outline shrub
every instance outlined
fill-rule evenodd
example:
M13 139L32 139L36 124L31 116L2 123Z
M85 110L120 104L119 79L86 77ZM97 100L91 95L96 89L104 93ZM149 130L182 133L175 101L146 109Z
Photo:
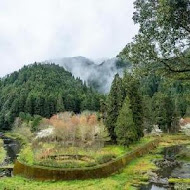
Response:
M103 146L103 142L109 140L109 138L107 130L104 126L102 121L98 121L96 114L92 113L88 113L86 112L82 114L75 115L69 112L63 112L65 113L60 113L50 118L49 123L54 128L53 132L54 131L51 135L52 139L53 139L59 142L62 142L62 145L66 147L71 146L79 146L87 148L90 147L95 147L96 147L96 149L98 144L101 148ZM51 139L50 136L49 139Z
M12 131L14 135L15 134L18 134L24 137L28 140L32 140L31 139L33 135L31 131L29 126L25 123L22 123L21 126L15 127L14 127Z
M6 152L4 148L4 144L2 139L0 139L0 164L5 160L6 156Z
M103 164L108 162L114 159L115 157L116 159L116 155L114 154L104 154L106 155L102 155L96 158L97 163L99 164Z
M18 158L19 160L28 164L31 165L34 163L34 154L30 146L25 146L21 151Z

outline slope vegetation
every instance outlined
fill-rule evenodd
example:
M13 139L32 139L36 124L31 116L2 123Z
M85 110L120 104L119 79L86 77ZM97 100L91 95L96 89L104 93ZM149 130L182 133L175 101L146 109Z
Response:
M75 79L70 72L66 71L64 68L54 64L44 64L37 63L27 66L25 66L20 70L11 74L0 80L0 128L5 130L11 128L11 125L16 117L22 112L28 113L32 115L40 115L44 117L49 117L55 113L65 111L73 111L77 113L83 110L90 110L97 111L99 108L99 103L100 95L89 88L78 78Z

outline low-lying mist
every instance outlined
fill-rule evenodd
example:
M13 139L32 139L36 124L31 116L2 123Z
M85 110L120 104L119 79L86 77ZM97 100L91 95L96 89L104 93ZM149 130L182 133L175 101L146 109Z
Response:
M101 93L108 93L110 89L112 81L113 81L115 74L119 73L119 76L123 74L124 69L130 69L131 65L130 63L124 62L118 58L114 58L108 59L105 60L100 63L99 61L96 62L84 57L67 57L69 58L55 59L54 59L50 61L54 63L64 67L67 71L71 72L74 76L74 77L78 77L82 80L86 82L87 85L92 87L97 90Z

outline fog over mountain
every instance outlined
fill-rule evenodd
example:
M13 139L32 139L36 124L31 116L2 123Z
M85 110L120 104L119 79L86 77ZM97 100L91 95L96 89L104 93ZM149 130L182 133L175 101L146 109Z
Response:
M132 64L124 62L118 58L104 59L103 58L101 62L100 59L96 61L93 61L85 57L77 56L79 57L69 57L58 59L53 59L49 61L64 67L67 71L71 72L75 77L78 77L87 83L88 86L91 86L99 91L99 92L104 93L108 93L110 89L111 85L111 84L116 73L118 73L122 76L124 68L130 69L131 65Z
M133 0L58 0L17 0L0 0L0 53L1 61L0 78L23 67L36 61L42 61L60 57L72 57L78 55L82 55L96 59L100 57L114 57L124 48L127 43L131 42L132 38L138 31L138 25L135 25L132 18L134 10L133 5Z

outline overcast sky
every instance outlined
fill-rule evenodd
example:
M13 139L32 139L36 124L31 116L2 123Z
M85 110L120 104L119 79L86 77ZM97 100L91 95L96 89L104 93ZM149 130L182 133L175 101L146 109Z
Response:
M94 59L105 57L115 57L132 38L137 32L137 26L134 26L132 18L133 12L133 0L0 0L0 77L1 77L20 68L24 65L39 61L62 57L79 56L83 56Z

